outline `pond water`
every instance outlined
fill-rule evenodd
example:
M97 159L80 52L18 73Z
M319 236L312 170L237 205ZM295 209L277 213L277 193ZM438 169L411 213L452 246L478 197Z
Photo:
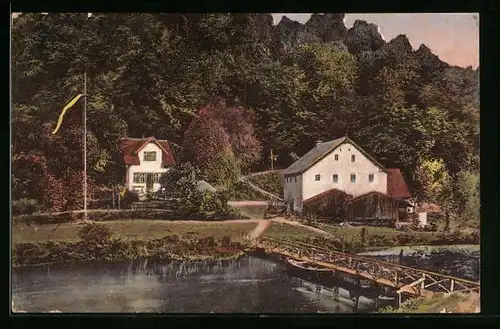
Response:
M128 312L191 313L311 313L324 312L333 313L372 312L379 306L395 304L393 293L382 287L362 288L328 277L298 273L279 261L251 256L245 256L237 260L226 261L156 262L145 260L112 264L101 262L30 267L14 269L12 275L12 294L14 307L29 312L47 312L53 310L64 312ZM479 276L479 261L475 254L449 253L426 257L415 255L403 257L405 264L436 270L435 266L439 265L442 272L474 279Z
M336 312L343 313L372 311L375 307L374 301L363 296L362 291L356 293L349 289L318 284L314 279L308 279L292 276L285 265L273 261L249 256L230 261L168 262L152 262L147 260L123 263L108 264L100 262L74 265L43 266L17 269L13 270L13 301L15 308L31 312L46 312L52 310L58 310L62 312L159 312L218 313L263 312L267 313L284 312L296 313L307 312ZM356 307L356 296L359 301Z

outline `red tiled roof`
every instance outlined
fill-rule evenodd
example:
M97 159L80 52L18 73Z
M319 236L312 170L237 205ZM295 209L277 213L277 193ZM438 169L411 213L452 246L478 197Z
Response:
M152 137L142 139L134 138L120 138L120 148L122 152L125 164L128 165L140 165L140 160L138 156L138 152L144 147L151 142L157 144L162 150L162 166L170 166L175 165L175 161L173 155L169 142L166 140L158 140Z
M347 201L346 202L346 203L350 203L359 199L367 196L373 194L377 194L381 196L386 197L393 199L397 199L397 198L391 195L382 193L377 191L371 191L357 196Z
M350 196L350 195L343 191L334 188L321 193L307 199L303 201L303 204L306 204L320 199L327 196L332 195L336 193L341 193Z
M394 169L387 169L387 194L396 198L404 199L411 198L411 195L409 191L408 187L400 170L392 168Z

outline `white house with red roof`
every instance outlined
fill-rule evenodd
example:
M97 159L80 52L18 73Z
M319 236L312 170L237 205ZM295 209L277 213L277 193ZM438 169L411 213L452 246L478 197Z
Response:
M145 138L127 138L120 138L120 149L122 153L124 162L126 166L125 185L128 190L137 192L141 194L155 192L160 189L160 178L162 174L166 172L168 168L175 165L175 160L171 149L170 144L167 140L159 140L153 137Z
M318 142L316 146L283 171L284 179L284 195L285 201L294 212L302 212L303 204L327 194L331 191L336 190L344 192L353 197L358 197L375 192L401 200L403 205L412 198L409 190L399 169L387 169L348 137L344 137L328 142ZM410 205L406 211L412 212L413 210Z

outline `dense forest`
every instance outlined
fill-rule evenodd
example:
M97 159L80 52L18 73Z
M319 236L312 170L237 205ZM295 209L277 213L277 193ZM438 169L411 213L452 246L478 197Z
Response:
M306 25L284 18L275 26L271 14L118 14L108 13L46 14L29 13L19 15L12 23L12 61L13 199L31 198L51 209L73 209L81 203L79 183L82 174L81 101L70 111L60 134L50 135L63 106L77 94L83 92L83 71L87 72L89 178L92 184L110 186L123 184L124 167L116 141L122 137L153 136L173 142L178 159L206 162L198 157L213 156L219 145L226 151L216 168L226 164L244 172L268 170L270 149L277 155L276 167L284 168L309 150L317 140L325 141L348 135L387 167L400 167L415 193L423 199L454 200L463 207L477 192L479 160L479 69L455 67L443 62L423 44L415 52L404 34L386 43L373 24L357 20L349 30L343 23L344 14L313 14Z

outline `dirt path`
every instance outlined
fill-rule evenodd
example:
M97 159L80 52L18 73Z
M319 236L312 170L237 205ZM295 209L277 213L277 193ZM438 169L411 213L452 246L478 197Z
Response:
M274 199L274 200L283 201L283 199L269 192L264 190L253 184L247 180L243 178L240 178L240 181L246 184L251 188L256 191L262 194L270 197Z
M277 218L270 219L272 220L270 221L274 222L291 225L305 228L311 231L322 234L327 235L333 237L333 235L332 234L318 228L310 226L294 221L288 220L284 218L279 217Z
M242 200L240 201L229 201L229 205L236 207L257 206L267 206L269 202L270 201L260 201L246 200Z

